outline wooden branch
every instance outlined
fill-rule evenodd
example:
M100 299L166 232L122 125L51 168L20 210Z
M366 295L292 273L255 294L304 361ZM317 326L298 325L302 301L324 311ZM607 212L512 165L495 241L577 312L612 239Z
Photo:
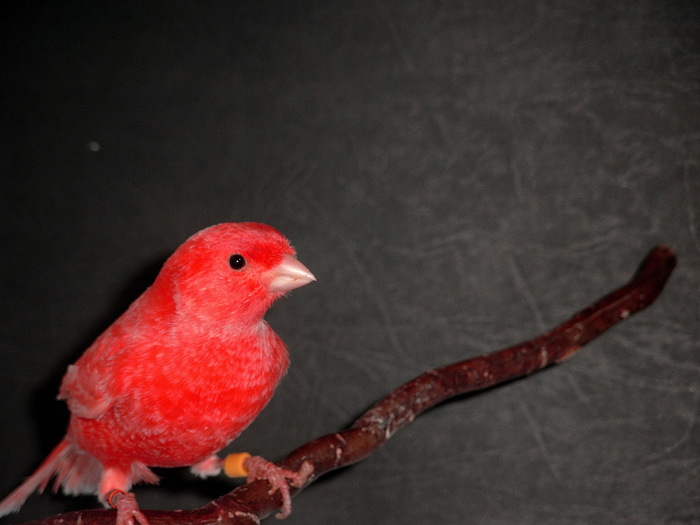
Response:
M552 330L532 340L483 356L473 358L428 371L396 389L362 415L345 431L320 437L296 449L278 464L286 469L298 471L303 462L310 462L315 469L305 486L325 473L360 461L382 446L395 432L408 424L426 410L454 396L486 388L518 378L567 359L585 344L622 320L652 304L662 290L676 263L675 253L665 247L656 247L645 258L634 277L625 285L605 296ZM259 524L260 520L279 509L282 501L278 493L270 495L267 481L256 481L242 486L198 509L182 511L143 511L152 525L165 524L186 524L201 525L212 523L223 525ZM114 525L115 513L111 510L88 510L66 513L29 523L45 525ZM304 489L292 487L292 494Z

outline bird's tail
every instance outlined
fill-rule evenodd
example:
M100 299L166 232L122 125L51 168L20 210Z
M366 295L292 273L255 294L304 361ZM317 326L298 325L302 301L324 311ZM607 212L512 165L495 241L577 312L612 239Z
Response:
M55 492L62 484L64 492L69 494L90 493L95 493L102 469L100 463L92 456L74 447L65 437L53 450L32 475L4 499L0 503L0 517L18 511L28 497L35 491L43 492L52 477L56 476L53 488Z

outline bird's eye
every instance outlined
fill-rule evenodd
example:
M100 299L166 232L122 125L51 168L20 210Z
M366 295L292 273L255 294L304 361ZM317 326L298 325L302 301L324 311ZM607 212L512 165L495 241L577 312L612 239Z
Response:
M237 270L241 270L246 264L246 260L242 255L238 254L234 254L229 257L229 264L232 269Z

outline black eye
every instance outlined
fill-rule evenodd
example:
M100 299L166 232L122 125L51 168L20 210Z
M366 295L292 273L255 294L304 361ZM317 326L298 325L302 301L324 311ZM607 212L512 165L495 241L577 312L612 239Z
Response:
M229 264L232 269L237 270L241 270L246 264L246 260L241 254L235 254L230 256L229 260Z

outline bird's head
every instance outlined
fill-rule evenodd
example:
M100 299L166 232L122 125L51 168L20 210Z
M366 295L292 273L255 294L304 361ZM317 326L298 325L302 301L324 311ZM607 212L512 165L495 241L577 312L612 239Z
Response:
M172 291L176 312L207 323L259 322L273 302L287 292L315 280L313 274L296 259L294 250L287 239L273 227L257 223L224 223L210 227L195 234L179 247L166 262L158 280L164 279Z

